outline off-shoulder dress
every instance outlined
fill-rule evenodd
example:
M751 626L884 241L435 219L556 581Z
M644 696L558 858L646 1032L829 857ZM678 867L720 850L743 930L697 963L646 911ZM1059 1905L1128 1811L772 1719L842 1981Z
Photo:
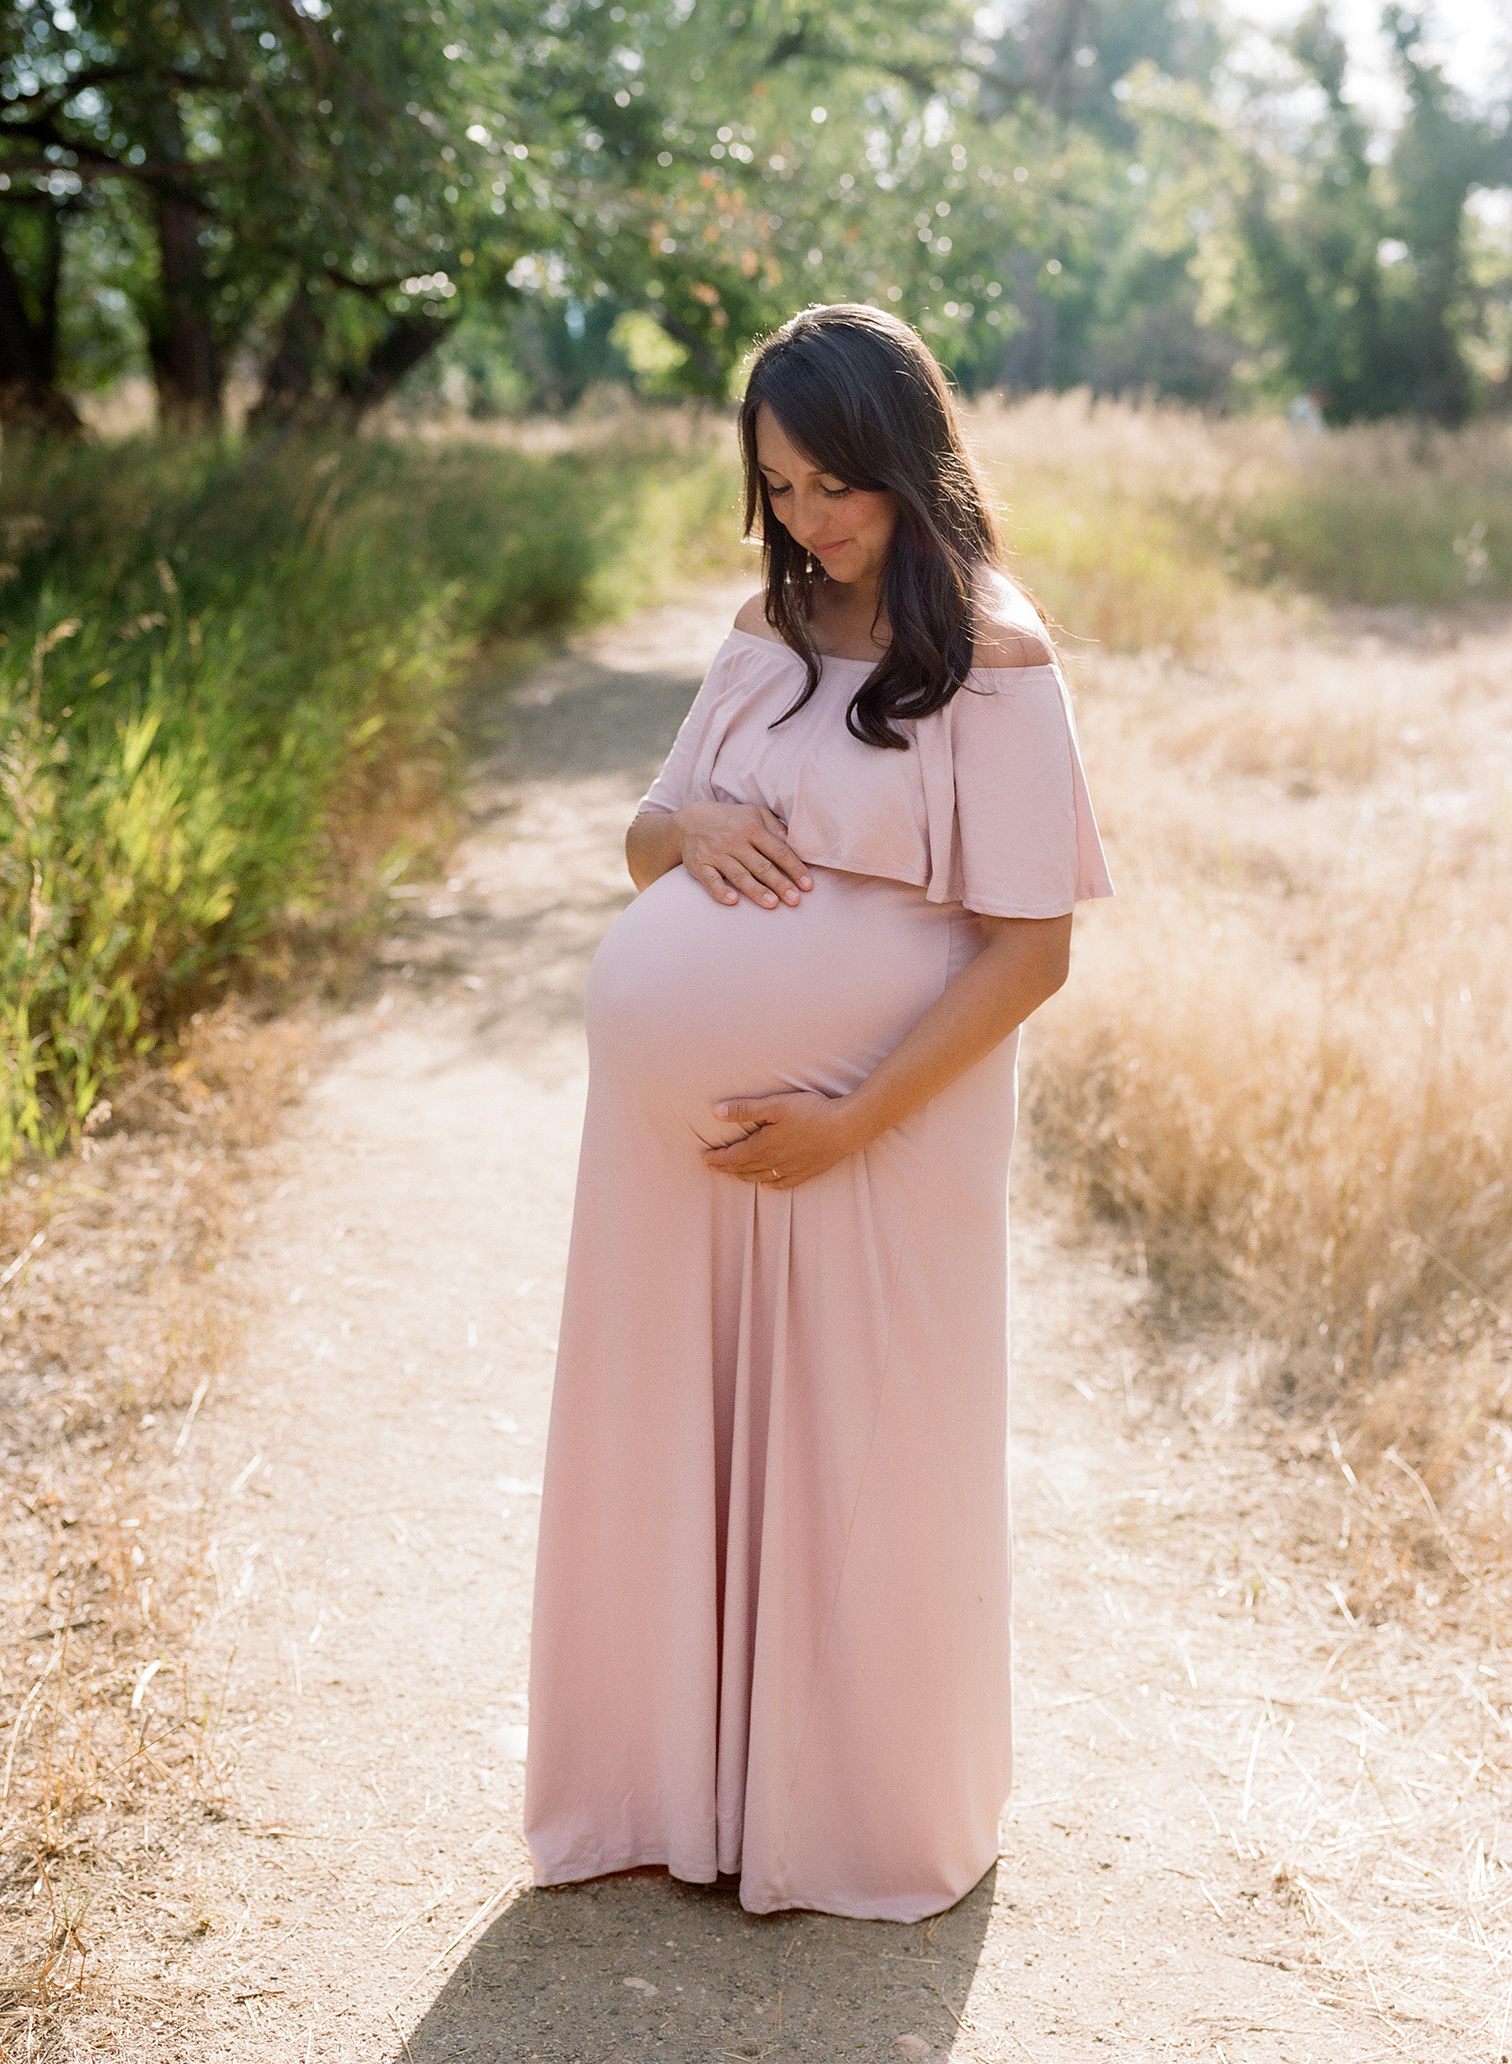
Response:
M892 1049L984 942L975 914L1050 918L1111 892L1059 670L978 668L942 712L908 723L908 751L868 747L844 723L867 663L830 657L808 705L773 729L804 683L801 662L787 646L737 629L727 637L642 807L671 811L696 798L768 806L815 881L799 907L721 906L679 866L639 894L605 936L587 985L590 1078L545 1475L533 1635L525 1819L538 1882L549 1885L654 1864L695 1883L738 1872L743 1906L912 1920L947 1908L992 1865L1011 1774L1006 1180L1016 1115L1016 1035L864 1151L790 1192L757 1187L705 1169L701 1149L740 1134L711 1116L718 1099L802 1088L842 1095Z

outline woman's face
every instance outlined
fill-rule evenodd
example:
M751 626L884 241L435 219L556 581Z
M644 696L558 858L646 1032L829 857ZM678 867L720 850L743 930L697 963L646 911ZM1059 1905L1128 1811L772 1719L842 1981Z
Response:
M896 503L891 493L856 489L823 472L790 439L769 406L762 404L757 412L756 437L758 462L773 512L798 545L815 556L830 578L844 584L880 581L896 521Z

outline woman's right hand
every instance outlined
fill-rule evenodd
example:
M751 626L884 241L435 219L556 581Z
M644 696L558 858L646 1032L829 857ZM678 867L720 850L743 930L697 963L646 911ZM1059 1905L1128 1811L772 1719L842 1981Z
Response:
M711 801L688 804L673 814L683 865L717 902L734 906L742 894L766 909L799 905L801 892L812 889L812 876L787 841L785 824L771 811L761 806L726 804Z

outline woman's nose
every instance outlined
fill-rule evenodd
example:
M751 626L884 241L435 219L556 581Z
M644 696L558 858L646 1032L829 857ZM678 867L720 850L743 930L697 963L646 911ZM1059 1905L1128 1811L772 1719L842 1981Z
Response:
M798 541L807 546L820 529L819 512L811 506L806 505L800 502L794 511L793 524L793 532Z

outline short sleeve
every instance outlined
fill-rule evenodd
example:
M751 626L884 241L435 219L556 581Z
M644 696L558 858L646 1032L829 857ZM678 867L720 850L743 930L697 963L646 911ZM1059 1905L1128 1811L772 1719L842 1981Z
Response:
M728 637L711 665L677 733L665 762L637 807L641 810L672 812L685 806L699 795L698 776L714 737L725 721L732 678L738 667L738 655Z
M637 806L638 811L656 811L671 812L683 807L691 798L691 782L708 713L705 699L706 681L701 687L679 729L670 752L648 790Z
M952 896L980 915L1045 918L1067 914L1081 901L1113 894L1081 761L1069 703L1058 669L1051 667L976 669L948 707L953 813L949 890Z

